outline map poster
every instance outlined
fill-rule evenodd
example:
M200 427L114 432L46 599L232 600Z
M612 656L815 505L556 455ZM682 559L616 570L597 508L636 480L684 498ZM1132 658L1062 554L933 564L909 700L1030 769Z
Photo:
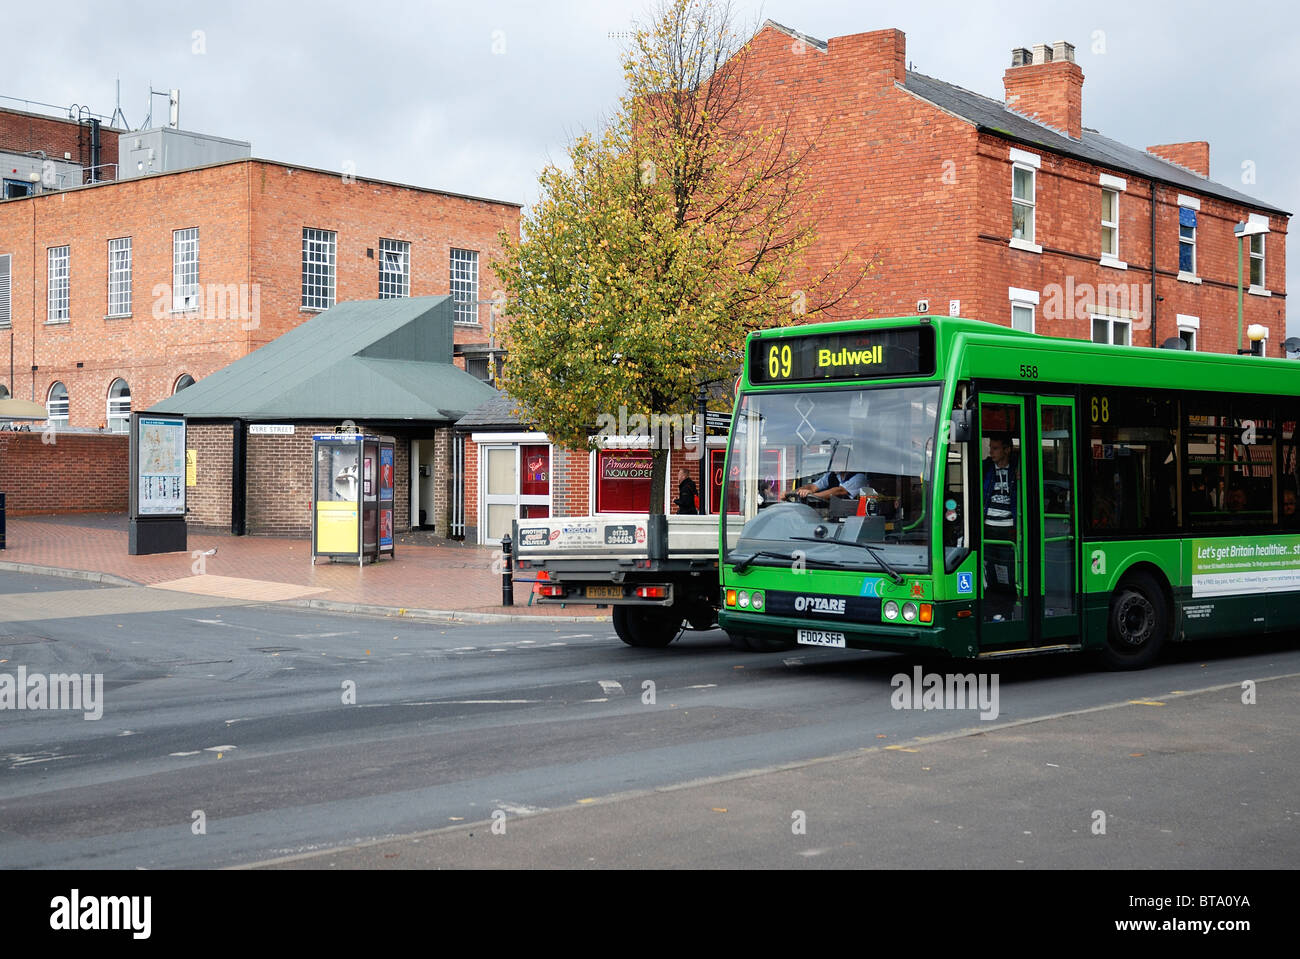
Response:
M137 427L138 473L138 515L185 515L186 476L185 424L184 419L140 416Z

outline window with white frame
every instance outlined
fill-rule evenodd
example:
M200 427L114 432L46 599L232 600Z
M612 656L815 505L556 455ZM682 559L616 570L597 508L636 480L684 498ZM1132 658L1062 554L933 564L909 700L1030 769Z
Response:
M1010 302L1011 318L1011 325L1013 329L1029 332L1035 332L1035 316L1037 307L1040 302L1040 293L1035 290L1010 287L1008 291L1008 298Z
M70 318L70 246L63 246L47 249L48 272L47 323L68 322Z
M1119 226L1118 204L1119 200L1119 191L1110 189L1102 189L1102 214L1101 218L1102 236L1101 251L1103 256L1118 259L1119 255L1119 244L1118 240Z
M108 396L106 412L107 425L110 432L119 433L127 432L131 412L130 389L125 379L117 378L111 385Z
M173 283L172 287L173 311L182 311L196 309L200 306L199 299L199 228L187 228L173 231Z
M304 227L302 247L302 308L310 310L327 310L334 306L335 299L335 275L337 234L332 231Z
M1198 316L1178 314L1176 316L1179 336L1186 345L1188 351L1196 351L1200 322Z
M47 422L51 424L61 423L66 424L69 418L69 395L66 386L61 382L56 381L51 386L47 395L46 407L47 411Z
M401 298L410 296L410 242L380 238L379 248L379 298Z
M1184 207L1179 207L1179 273L1195 276L1196 272L1196 240L1197 214L1196 210Z
M1255 234L1250 236L1250 244L1249 283L1252 288L1265 288L1265 234Z
M1093 315L1092 320L1092 342L1099 344L1121 345L1126 346L1131 345L1131 320L1101 315Z
M127 316L131 314L132 278L132 238L125 237L108 240L108 316Z
M9 398L10 394L8 388L4 383L0 383L0 399L4 399Z
M9 328L11 324L11 254L0 254L0 328Z
M1035 243L1035 184L1036 172L1032 167L1013 164L1012 219L1012 238L1031 243Z
M174 386L173 395L195 384L196 380L192 375L187 373L181 375L177 380Z
M455 313L455 322L465 324L478 324L478 252L452 248L450 252L450 292L456 304Z

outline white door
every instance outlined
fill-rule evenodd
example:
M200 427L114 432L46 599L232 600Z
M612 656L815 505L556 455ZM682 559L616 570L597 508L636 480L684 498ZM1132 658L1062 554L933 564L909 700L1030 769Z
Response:
M551 447L547 444L480 446L480 543L487 545L500 544L503 536L511 531L512 521L518 518L538 518L550 515L550 483Z

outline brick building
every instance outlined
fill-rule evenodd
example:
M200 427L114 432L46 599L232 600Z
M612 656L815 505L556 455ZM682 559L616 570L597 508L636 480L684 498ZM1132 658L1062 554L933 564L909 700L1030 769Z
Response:
M1255 233L1248 241L1243 323L1266 326L1268 355L1284 355L1287 212L1209 179L1209 144L1201 141L1136 149L1083 126L1083 73L1068 42L1016 49L1004 77L1004 98L996 100L907 69L905 35L891 28L822 42L768 21L752 41L747 83L758 113L774 124L789 116L793 127L817 141L809 172L820 193L819 240L809 259L810 273L824 272L847 249L879 252L879 267L861 287L860 309L845 305L836 319L860 314L865 306L875 315L952 313L1038 332L1122 344L1157 346L1180 334L1197 350L1234 353L1237 348L1237 243L1233 226L1244 222Z
M492 316L487 302L497 287L488 265L499 251L499 233L517 236L520 205L359 178L258 159L239 159L191 169L45 192L0 202L0 386L16 396L47 403L55 420L72 427L123 429L129 409L144 409L267 343L339 301L450 294L457 298L455 337L458 344L487 344Z
M125 131L103 124L101 118L87 114L78 119L45 115L24 110L0 109L0 199L22 197L47 189L65 188L99 180L117 179L119 138Z
M818 239L806 258L809 277L825 274L850 249L876 256L877 267L838 310L817 319L951 313L1037 332L1122 345L1157 346L1178 337L1191 349L1231 353L1238 349L1236 224L1246 224L1242 328L1264 326L1268 355L1284 355L1287 212L1209 179L1209 144L1201 141L1133 149L1083 125L1083 74L1067 42L1015 50L1004 76L1004 99L987 97L907 69L905 36L893 28L819 41L768 20L750 44L744 94L758 119L815 141L807 178L816 185ZM464 439L465 525L482 543L499 539L505 518L489 519L513 502L517 516L548 507L558 516L647 508L649 482L623 454L562 451L509 413L504 403L477 411L457 426ZM547 456L551 486L527 494L526 459ZM711 512L721 465L711 450L702 506ZM679 469L699 469L678 450L673 453L667 497L674 498Z
M188 525L285 536L305 536L311 528L313 462L312 437L350 423L363 433L394 437L394 527L398 532L422 524L447 534L451 424L493 395L492 387L452 364L452 338L457 304L447 296L352 300L320 313L258 350L155 405L149 412L186 416L186 445L191 467L187 481Z

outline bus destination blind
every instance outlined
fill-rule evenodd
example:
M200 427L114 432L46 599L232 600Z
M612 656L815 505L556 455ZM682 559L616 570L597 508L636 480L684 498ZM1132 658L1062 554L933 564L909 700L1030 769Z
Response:
M933 327L908 328L834 333L755 339L750 342L749 371L751 384L766 384L870 378L932 375L935 371Z

